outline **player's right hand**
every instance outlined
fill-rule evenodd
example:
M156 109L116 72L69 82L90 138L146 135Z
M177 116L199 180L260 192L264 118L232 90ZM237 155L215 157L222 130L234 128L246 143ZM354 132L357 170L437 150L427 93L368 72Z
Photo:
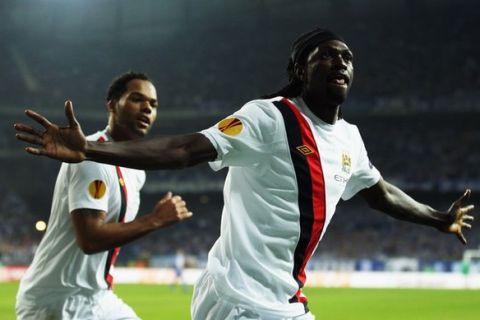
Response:
M65 101L65 112L69 125L66 127L61 127L51 122L43 116L31 110L25 110L26 115L42 125L45 130L41 131L22 123L15 123L14 127L17 131L16 138L25 142L38 146L39 147L26 147L25 149L29 154L47 156L51 158L71 163L80 162L86 159L86 147L87 141L82 131L79 123L74 115L72 101Z
M192 212L189 211L184 200L178 195L173 196L171 192L168 192L156 205L151 215L151 216L156 227L159 228L167 226L172 224L192 217Z

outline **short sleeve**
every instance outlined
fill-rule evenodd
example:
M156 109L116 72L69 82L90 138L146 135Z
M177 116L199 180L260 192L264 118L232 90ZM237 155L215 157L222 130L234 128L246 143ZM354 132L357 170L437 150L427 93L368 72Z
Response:
M238 111L207 129L200 132L210 140L217 152L217 159L209 164L215 171L228 166L236 166L241 167L254 165L264 160L270 153L275 141L278 124L278 117L277 112L268 101L260 100L250 101Z
M86 208L88 209L101 210L107 212L109 211L109 195L113 188L118 187L112 178L111 171L109 174L109 169L113 168L113 166L101 164L89 161L85 161L77 164L69 164L68 203L70 212L76 209Z
M357 162L351 177L350 178L342 195L342 200L347 200L351 198L362 189L368 188L374 185L380 180L381 176L380 172L376 169L370 161L368 157L367 151L365 147L362 138L358 132L358 137L360 148Z

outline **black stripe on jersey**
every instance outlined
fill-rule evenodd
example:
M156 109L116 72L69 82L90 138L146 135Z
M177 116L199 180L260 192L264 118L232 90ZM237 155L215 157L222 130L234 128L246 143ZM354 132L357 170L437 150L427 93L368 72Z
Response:
M109 250L105 267L104 276L104 278L107 283L109 289L111 289L111 284L108 277L109 275L110 267L111 269L113 255L116 248Z
M120 167L116 167L118 177L119 185L121 193L121 205L119 219L118 217L118 222L120 222L124 221L127 209L127 196L126 191L127 193L126 187L126 183L122 174L121 171Z
M299 123L295 115L292 110L281 102L277 101L272 103L278 108L282 115L284 120L291 157L295 171L298 190L298 202L300 214L300 237L294 255L294 261L293 276L301 289L305 285L298 278L301 267L305 259L306 252L311 236L314 218L313 202L312 195L312 179L308 163L306 157L296 149L299 146L303 146L303 142ZM296 302L297 297L295 295L289 302Z
M126 214L127 207L127 203L126 186L120 171L119 166L116 167L119 184L121 197L121 201L120 214L117 222L123 222ZM108 254L104 273L104 277L106 281L109 288L110 289L112 285L111 281L109 281L109 272L112 264L112 260L114 256L115 252L120 250L120 247L109 250ZM123 185L121 184L123 180Z

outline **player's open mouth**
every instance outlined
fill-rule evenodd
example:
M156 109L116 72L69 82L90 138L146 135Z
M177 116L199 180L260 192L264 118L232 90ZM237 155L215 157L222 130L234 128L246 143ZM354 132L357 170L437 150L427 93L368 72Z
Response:
M333 84L337 86L341 86L344 87L348 86L349 80L348 76L345 75L340 73L336 73L329 77L328 78L328 83Z

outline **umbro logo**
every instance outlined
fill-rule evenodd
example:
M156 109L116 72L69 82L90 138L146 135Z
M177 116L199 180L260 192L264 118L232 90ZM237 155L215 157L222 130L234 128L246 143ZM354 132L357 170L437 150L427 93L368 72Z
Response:
M299 152L305 156L307 156L314 153L307 145L303 145L296 147L296 148Z

